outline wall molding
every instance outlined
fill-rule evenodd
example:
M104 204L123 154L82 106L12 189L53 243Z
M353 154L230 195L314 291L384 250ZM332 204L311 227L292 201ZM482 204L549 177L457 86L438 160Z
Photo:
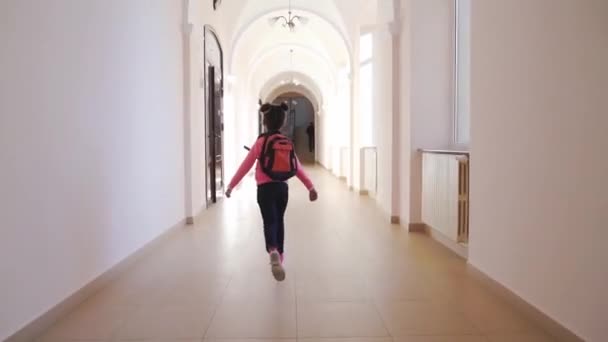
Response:
M185 224L190 226L196 224L197 221L203 214L208 208L206 206L202 206L199 211L196 215L191 217L187 217L184 222Z
M455 253L459 256L468 261L468 247L452 240L442 233L437 230L432 228L425 224L426 230L425 228L425 233L429 235L433 239L441 244Z
M41 315L12 335L7 338L4 342L26 342L33 341L81 304L101 290L111 282L127 271L139 260L147 255L162 243L186 226L186 218L175 224L159 236L152 240L118 263L92 280L81 288Z
M541 326L546 332L559 341L566 342L584 342L584 340L555 320L544 313L539 309L522 298L512 291L489 276L485 273L469 263L467 266L467 273L480 282L491 291L516 308L521 313Z

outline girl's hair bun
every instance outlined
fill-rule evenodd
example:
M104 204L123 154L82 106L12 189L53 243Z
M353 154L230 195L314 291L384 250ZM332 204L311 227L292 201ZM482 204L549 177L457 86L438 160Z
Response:
M262 104L260 108L260 112L265 113L267 113L271 108L271 104L267 103L263 104Z

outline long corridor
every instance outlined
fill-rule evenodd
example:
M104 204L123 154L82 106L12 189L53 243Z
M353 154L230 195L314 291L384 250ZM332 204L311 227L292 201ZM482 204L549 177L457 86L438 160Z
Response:
M465 262L424 235L408 233L405 229L387 224L385 218L371 200L348 191L345 185L320 168L310 171L321 196L317 203L308 203L305 189L296 181L292 181L287 220L286 263L287 280L278 284L272 277L264 249L261 221L255 201L253 181L247 178L242 188L237 190L232 198L205 212L197 225L179 230L132 266L129 271L86 302L42 337L41 341L97 340L102 341L144 340L149 341L288 340L328 341L423 342L531 342L550 341L535 326L488 292L468 275Z

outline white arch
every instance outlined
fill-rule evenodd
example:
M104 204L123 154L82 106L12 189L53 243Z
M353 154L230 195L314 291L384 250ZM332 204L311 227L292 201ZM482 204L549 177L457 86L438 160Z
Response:
M256 63L250 70L255 70L255 72L249 74L249 78L246 81L251 84L251 88L259 91L266 87L267 83L270 79L274 79L278 75L282 75L282 78L276 79L276 84L281 81L290 79L292 76L302 83L305 79L311 84L315 84L314 88L320 89L318 93L322 93L321 88L326 92L332 92L337 84L337 76L336 71L338 68L332 64L326 64L332 61L325 61L312 51L308 50L299 50L300 54L298 55L301 59L303 54L307 60L315 61L315 65L302 64L297 62L292 65L280 65L276 63L276 58L280 56L280 52L278 51L268 54L263 59L259 59ZM274 65L274 69L268 69L268 65ZM323 84L323 86L318 85Z
M296 91L303 90L310 93L311 97L318 103L318 110L322 107L324 100L323 94L317 83L310 77L304 74L297 73L298 78L302 81L301 84L297 85L290 83L281 84L280 82L286 78L292 76L291 72L286 73L280 73L267 80L263 85L260 92L260 97L266 101L272 100L271 98L274 93L278 91L287 91L291 90Z
M324 51L313 47L298 43L281 43L272 47L272 48L263 50L264 52L256 53L257 58L254 58L250 68L253 69L257 68L262 61L267 58L278 52L287 51L287 48L293 48L299 51L304 51L308 54L323 61L325 65L330 66L337 67L328 54Z
M318 113L320 108L318 102L313 93L303 86L288 85L277 88L267 97L265 102L271 102L275 100L283 94L290 93L294 93L299 94L304 97L308 99L313 105L316 114Z

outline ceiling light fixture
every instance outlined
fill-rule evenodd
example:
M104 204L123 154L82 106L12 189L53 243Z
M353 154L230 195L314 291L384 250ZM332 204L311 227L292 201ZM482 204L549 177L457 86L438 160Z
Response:
M276 25L279 21L283 21L282 27L289 29L290 32L295 32L296 28L296 24L299 22L300 24L305 25L308 23L309 19L305 17L297 15L292 15L292 11L291 0L289 2L288 16L278 16L270 18L269 21L270 25L272 26Z

